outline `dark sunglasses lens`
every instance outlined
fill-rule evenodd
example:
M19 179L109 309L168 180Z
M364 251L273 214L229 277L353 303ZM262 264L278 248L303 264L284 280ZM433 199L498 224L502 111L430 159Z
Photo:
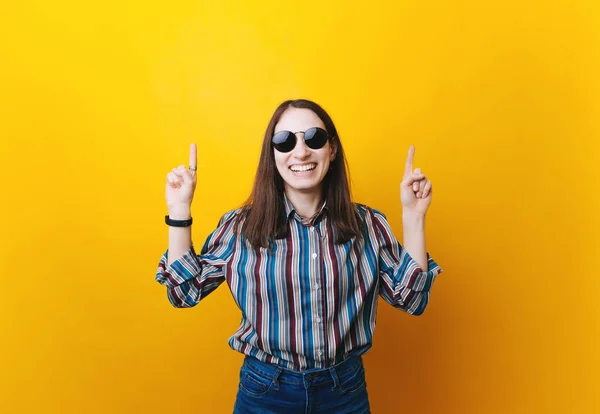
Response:
M327 142L328 138L327 132L321 128L313 127L315 128L310 128L305 132L304 137L305 142L308 147L312 149L319 149L325 146Z
M283 152L289 152L293 150L296 144L296 136L289 131L280 131L273 136L272 141L274 146L278 151Z

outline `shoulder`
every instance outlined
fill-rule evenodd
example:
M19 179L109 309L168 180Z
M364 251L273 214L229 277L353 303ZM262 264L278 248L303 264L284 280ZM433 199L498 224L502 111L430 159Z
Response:
M356 208L358 213L362 219L363 227L367 232L375 234L390 233L391 231L391 227L389 223L385 214L381 211L375 208L359 203L353 203Z
M217 227L221 227L225 225L229 225L233 223L237 220L243 217L244 213L244 208L240 207L241 208L233 209L227 211L223 214L219 220L218 225Z
M212 230L207 239L206 243L213 243L222 242L220 243L226 242L235 236L236 222L236 218L240 216L241 209L234 209L226 212L221 216L216 227Z
M381 211L377 209L364 204L354 202L354 205L358 213L363 220L367 222L374 222L387 221L386 216Z

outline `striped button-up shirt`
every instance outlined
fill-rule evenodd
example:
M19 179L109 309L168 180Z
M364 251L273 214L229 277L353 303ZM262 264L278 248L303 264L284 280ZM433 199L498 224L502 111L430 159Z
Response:
M365 223L362 240L353 239L343 244L335 244L333 227L325 203L310 223L304 223L288 199L284 197L287 225L287 237L274 240L270 248L255 248L243 237L233 231L234 222L241 209L229 211L220 220L217 227L208 237L198 256L193 244L185 254L167 266L168 249L160 259L155 280L166 287L168 299L174 307L193 307L226 280L237 306L242 310L242 323L229 340L230 348L264 361L299 371L314 368L324 368L340 362L351 355L362 355L370 349L376 322L378 295L394 307L413 315L421 315L427 306L431 285L442 270L427 252L428 270L424 271L396 239L388 222L381 212L360 204L354 204Z

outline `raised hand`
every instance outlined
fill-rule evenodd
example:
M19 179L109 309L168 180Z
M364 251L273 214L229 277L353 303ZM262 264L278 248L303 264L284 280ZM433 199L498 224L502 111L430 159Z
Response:
M432 184L418 168L413 171L413 163L415 150L414 146L410 146L406 161L403 179L400 186L401 194L401 201L404 212L420 214L425 215L431 202L432 196Z
M189 210L191 205L196 185L197 148L193 142L190 146L189 165L189 170L186 169L184 165L174 168L167 174L166 193L166 200L170 215L174 212L174 215L189 214ZM170 217L175 219L178 217Z

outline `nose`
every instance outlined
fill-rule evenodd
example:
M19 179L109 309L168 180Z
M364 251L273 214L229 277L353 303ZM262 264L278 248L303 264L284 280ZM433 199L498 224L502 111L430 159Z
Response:
M293 154L298 158L305 158L309 156L310 154L310 150L305 143L304 138L304 133L302 132L298 132L297 134L296 132L297 140L296 145L293 151Z

